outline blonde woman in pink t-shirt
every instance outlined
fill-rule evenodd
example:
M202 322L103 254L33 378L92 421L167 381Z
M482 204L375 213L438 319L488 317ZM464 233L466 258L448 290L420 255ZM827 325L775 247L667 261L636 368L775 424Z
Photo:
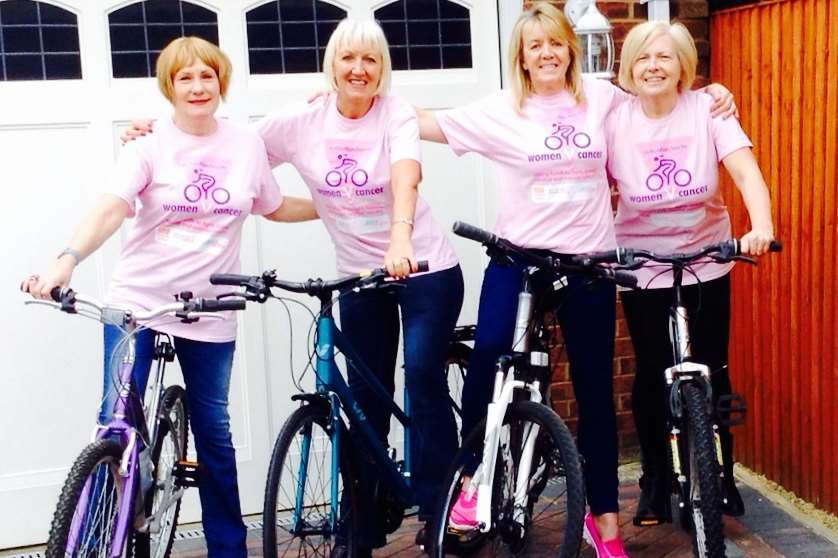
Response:
M709 96L689 90L696 73L697 53L692 37L683 25L652 21L633 28L625 39L621 56L619 83L638 96L612 112L608 120L609 170L618 185L620 197L616 219L616 237L621 246L651 250L662 254L689 252L731 237L731 223L718 184L718 165L723 163L742 194L752 227L741 239L743 253L758 255L765 253L773 236L769 193L751 150L751 143L736 119L713 119L708 116ZM638 363L631 402L642 451L641 497L634 520L636 525L652 525L671 520L670 502L671 486L666 424L665 393L663 370L674 363L667 330L672 293L672 274L662 267L646 266L637 272L641 290L622 293L623 306ZM694 266L695 275L685 273L682 293L688 309L701 311L690 320L693 357L711 367L714 398L732 393L727 363L730 310L730 264L705 263ZM724 472L724 512L737 517L745 511L733 477L732 437L726 426L720 425Z
M608 82L581 76L580 49L572 27L559 10L542 1L524 12L514 27L509 48L511 88L457 109L436 113L419 109L421 138L448 144L458 155L472 151L493 161L497 177L499 201L495 233L521 246L564 254L613 249L616 245L606 168L605 118L630 96ZM618 520L617 434L612 382L616 294L611 283L570 278L570 285L557 293L559 300L555 310L566 347L579 411L578 445L585 460L585 483L590 512L585 519L585 531L600 558L626 557L619 535ZM494 363L512 344L516 304L524 265L502 266L492 260L485 271L480 300L476 338L463 395L463 436L479 422L491 397ZM459 529L475 528L476 495L466 486L451 513L451 525Z
M171 42L159 55L156 68L159 89L173 105L173 117L157 124L157 133L126 146L120 154L116 172L106 192L76 230L67 247L44 274L25 279L21 289L37 298L47 299L52 288L69 284L74 268L113 235L127 217L135 217L109 285L107 300L110 305L146 310L170 302L173 295L187 290L200 297L213 297L221 292L208 282L211 273L238 273L241 232L245 217L254 213L275 221L301 221L318 217L310 200L282 196L269 168L262 139L253 131L213 116L227 90L232 69L228 58L215 45L196 37L184 37ZM244 558L247 553L237 485L235 454L230 432L227 405L236 331L234 312L220 320L203 320L193 324L161 323L137 334L133 385L143 394L152 360L156 331L171 335L185 381L189 418L201 467L199 491L208 556L216 558ZM98 420L103 424L110 418L117 395L109 365L122 335L116 326L105 325L104 394Z

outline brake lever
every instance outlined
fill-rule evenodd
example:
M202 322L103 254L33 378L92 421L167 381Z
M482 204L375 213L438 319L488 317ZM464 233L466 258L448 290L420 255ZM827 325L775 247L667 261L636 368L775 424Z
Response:
M504 267L508 267L513 265L514 261L512 257L508 254L502 250L494 246L484 245L486 249L486 253L489 257L492 260Z
M734 260L741 261L754 265L757 265L757 260L754 258L748 256L736 255L738 256L734 256L730 259Z

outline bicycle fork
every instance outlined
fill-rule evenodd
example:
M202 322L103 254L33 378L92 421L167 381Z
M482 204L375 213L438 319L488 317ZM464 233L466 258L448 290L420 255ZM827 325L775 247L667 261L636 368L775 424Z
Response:
M516 379L516 361L521 359L511 356L500 357L497 364L492 401L488 406L487 419L482 460L472 479L472 486L477 485L478 496L476 517L480 530L485 533L491 530L492 489L496 468L502 425L509 405L512 401L515 390L524 390L529 392L530 400L541 403L540 381L527 382ZM540 429L539 425L532 425L521 438L523 449L515 482L514 507L512 511L512 521L521 525L525 524L530 473L535 445ZM519 294L514 333L513 355L526 355L529 350L530 325L533 309L533 296L530 288L529 277L526 277L522 290ZM531 365L546 366L547 354L542 352L529 353ZM512 463L510 441L506 442L504 459Z

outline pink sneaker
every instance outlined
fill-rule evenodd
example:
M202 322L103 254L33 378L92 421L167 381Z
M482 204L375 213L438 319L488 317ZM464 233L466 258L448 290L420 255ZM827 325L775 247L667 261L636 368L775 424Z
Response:
M593 517L591 513L587 513L584 520L584 525L583 536L586 542L595 550L597 558L629 558L619 537L605 541L602 540L595 525Z
M457 531L472 531L478 529L478 523L476 519L477 505L477 494L473 491L461 490L449 516L449 527Z

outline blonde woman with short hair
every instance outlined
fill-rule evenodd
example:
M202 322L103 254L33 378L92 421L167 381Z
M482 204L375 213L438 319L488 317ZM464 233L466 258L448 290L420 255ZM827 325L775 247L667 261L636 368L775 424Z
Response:
M129 216L135 218L111 278L106 300L109 305L145 310L170 302L173 295L189 290L196 297L213 298L229 289L208 284L211 273L238 273L241 232L245 218L252 213L277 221L298 221L317 218L310 200L283 197L270 171L262 140L251 130L214 116L230 82L231 66L227 56L214 45L198 37L182 37L171 42L159 55L156 70L159 88L173 106L173 116L158 123L155 134L123 147L115 172L99 201L78 227L65 250L42 276L32 276L23 281L22 290L45 300L54 287L69 285L74 268L103 244ZM188 324L177 321L158 324L137 334L133 384L142 395L148 379L156 332L172 335L174 347L185 381L189 419L201 468L199 490L208 556L216 558L244 558L247 554L238 493L235 453L229 428L228 397L236 334L236 315L231 311L221 320L204 320ZM104 392L98 420L103 425L110 419L118 393L109 365L120 341L121 331L113 325L104 326Z
M615 225L619 245L664 253L686 253L731 238L731 222L718 185L718 165L723 163L741 193L750 218L751 230L740 239L743 253L757 255L765 253L773 236L769 193L751 149L751 143L736 119L716 119L709 117L710 96L690 90L697 62L696 48L688 29L679 23L651 22L636 26L627 34L621 55L620 85L638 96L613 111L608 120L609 170L617 182L620 195ZM664 370L674 363L667 333L673 277L665 268L651 265L637 270L640 290L620 293L637 360L632 400L633 412L642 452L641 496L634 524L652 525L671 520L670 499L672 485L667 442ZM714 400L731 393L727 356L730 313L730 264L707 263L693 266L694 274L684 274L683 296L689 310L702 309L690 322L693 357L711 367ZM744 513L744 506L733 478L732 437L727 426L719 424L724 473L723 512L736 516Z

